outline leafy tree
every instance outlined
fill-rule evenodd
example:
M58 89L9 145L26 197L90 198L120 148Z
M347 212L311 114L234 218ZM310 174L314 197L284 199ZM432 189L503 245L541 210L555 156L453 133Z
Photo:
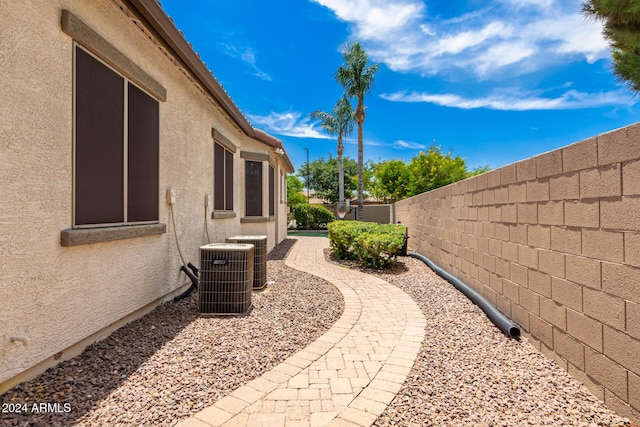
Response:
M411 194L416 195L467 178L469 175L466 168L466 163L464 159L458 156L454 157L449 153L444 154L440 147L432 146L425 152L421 152L412 159L408 166L409 171L411 175Z
M374 177L373 174L373 168L376 164L370 160L364 164L363 171L363 193L365 198L366 198L372 195L371 191L373 188ZM357 189L358 183L358 177L356 174L353 179L354 184Z
M343 55L344 64L339 67L335 75L336 81L344 88L346 96L357 98L357 105L355 113L355 118L358 128L358 206L357 212L358 220L363 220L364 181L363 126L365 119L364 95L370 92L373 86L374 81L374 77L379 68L380 64L373 65L369 63L368 55L358 42L346 45Z
M373 168L376 164L370 160L364 163L362 177L363 175L363 198L365 199L372 195L371 191L373 187L373 183L374 179L373 174ZM357 169L357 162L356 165L356 173L349 178L352 184L352 188L356 191L359 183Z
M444 154L440 147L432 146L425 152L421 152L408 163L402 160L395 159L391 160L382 160L377 163L369 162L368 167L371 171L370 194L377 199L387 202L394 202L400 200L483 173L491 170L490 166L482 166L468 171L465 159L458 156L453 157L451 153Z
M408 167L404 161L395 159L383 161L372 165L372 173L373 177L370 191L371 195L380 200L391 203L409 197L411 195L411 187L412 177Z
M474 176L491 171L492 169L489 165L485 165L483 166L477 167L468 172L468 177Z
M333 213L323 206L304 204L300 204L293 207L293 216L296 222L297 228L304 229L320 229L325 228L327 224L335 220Z
M321 198L331 203L335 203L339 200L338 167L337 159L329 155L327 160L322 157L302 166L299 171L299 175L306 176L307 170L309 171L310 179L311 183L310 188L314 190L317 197ZM344 173L347 178L344 184L345 197L350 199L356 187L352 178L356 176L358 170L356 162L352 158L344 157L343 162Z
M583 6L583 12L588 16L604 22L604 35L610 42L613 52L614 71L622 81L626 81L634 91L640 92L640 2L629 0L587 0Z
M302 181L295 175L287 175L287 206L293 206L299 204L304 204L308 203L307 197L303 193L304 185Z
M339 203L344 203L344 177L343 158L344 146L342 141L343 137L348 136L353 131L354 117L354 111L348 98L344 95L336 104L333 109L332 114L318 110L311 113L310 117L321 121L321 126L331 135L337 135L337 156L339 184Z

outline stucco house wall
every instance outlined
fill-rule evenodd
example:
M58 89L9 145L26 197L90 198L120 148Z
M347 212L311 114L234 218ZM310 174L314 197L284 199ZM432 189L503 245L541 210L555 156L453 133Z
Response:
M521 327L531 343L582 382L611 408L639 422L640 416L640 123L595 137L396 203L396 218L409 227L409 249L429 258L442 268L474 288Z
M0 201L0 354L0 393L49 367L80 352L84 347L185 289L188 279L178 271L181 264L174 234L186 259L198 264L199 247L211 241L219 241L238 233L267 235L269 250L286 237L286 203L280 201L276 179L276 215L268 219L268 174L263 176L265 222L245 223L244 190L245 178L243 152L258 153L271 161L277 178L294 170L278 139L256 132L225 93L214 95L203 79L176 54L176 48L151 27L143 12L157 14L161 7L153 0L125 1L32 0L16 2L0 2L0 73L4 81L0 88ZM99 36L103 43L150 78L152 90L158 83L166 98L159 100L159 219L156 224L114 230L76 230L73 223L74 185L74 51L75 33L83 25ZM233 214L213 215L214 171L213 150L216 131L235 146ZM166 195L167 189L175 191L174 224ZM74 28L63 30L64 13ZM102 48L91 43L85 48L92 53ZM90 243L81 244L88 234Z

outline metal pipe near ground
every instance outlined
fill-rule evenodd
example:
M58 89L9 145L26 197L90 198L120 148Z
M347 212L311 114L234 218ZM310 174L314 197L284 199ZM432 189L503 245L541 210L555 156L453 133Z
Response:
M481 295L476 291L438 266L430 260L422 255L415 253L407 254L422 261L441 277L451 284L485 312L488 318L504 333L509 337L516 339L520 338L520 328L492 305Z

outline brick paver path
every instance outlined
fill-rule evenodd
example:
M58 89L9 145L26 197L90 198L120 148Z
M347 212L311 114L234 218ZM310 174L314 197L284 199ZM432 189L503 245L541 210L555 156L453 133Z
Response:
M254 379L196 415L179 423L179 427L231 426L370 426L396 395L412 367L424 336L425 318L413 300L402 290L378 278L326 262L322 251L330 245L328 239L316 237L299 237L285 261L288 266L323 278L336 286L344 296L345 308L342 317L319 339L258 378Z

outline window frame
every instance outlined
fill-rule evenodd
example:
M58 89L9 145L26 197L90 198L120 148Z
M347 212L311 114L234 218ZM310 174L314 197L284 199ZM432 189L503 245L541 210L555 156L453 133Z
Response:
M269 217L271 218L275 217L276 213L276 194L275 171L275 167L269 162L268 171L268 185L269 201L268 199L269 204L268 209Z
M264 170L264 161L257 160L245 159L245 217L250 218L259 218L264 217L264 192L263 188L264 184L264 176L263 178ZM253 165L259 169L259 173L255 175L256 179L259 179L259 184L254 182L250 182L249 177L250 177L249 168ZM259 198L259 203L253 203L249 197L255 195L258 200Z
M247 165L247 161L263 164L271 161L270 157L267 153L244 151L240 151L240 158L245 160L244 171L244 187L245 191L243 203L244 203L244 216L240 218L240 223L250 223L269 222L271 218L264 216L265 202L265 176L266 174L263 166L261 166L262 173L260 175L260 196L261 202L260 206L261 216L250 215L252 216L247 215ZM254 189L258 187L254 185Z
M160 202L159 198L160 168L159 148L160 144L160 105L161 99L159 99L126 75L92 52L92 50L75 41L73 41L73 93L72 97L73 121L72 126L73 132L72 139L73 151L72 168L73 172L72 195L72 229L108 228L154 224L158 224L160 217ZM77 79L78 75L77 62L77 54L78 50L89 56L118 77L122 79L123 97L123 118L122 151L123 156L121 165L123 173L122 181L122 197L123 209L121 222L91 223L77 224L77 208L78 204L77 195L78 186L77 175L78 163L77 154L78 150L77 131L78 127L77 112ZM157 163L155 180L157 184L155 194L156 200L155 219L136 221L129 221L129 164L129 107L130 103L129 92L130 85L155 102L157 109L157 128L154 133L157 137L156 158Z
M280 169L280 196L279 201L280 199L280 204L283 204L285 200L285 192L286 187L284 184L286 175L282 169Z
M226 213L234 211L234 152L222 143L217 140L214 140L214 193L213 202L214 200L213 212L219 212ZM220 177L218 174L221 174L222 180L222 189L223 193L222 198L222 209L220 209L218 197L219 197L218 191L216 189L218 181ZM219 151L218 148L221 150L223 157L220 163L222 167L222 171L218 170L219 166L217 156Z

